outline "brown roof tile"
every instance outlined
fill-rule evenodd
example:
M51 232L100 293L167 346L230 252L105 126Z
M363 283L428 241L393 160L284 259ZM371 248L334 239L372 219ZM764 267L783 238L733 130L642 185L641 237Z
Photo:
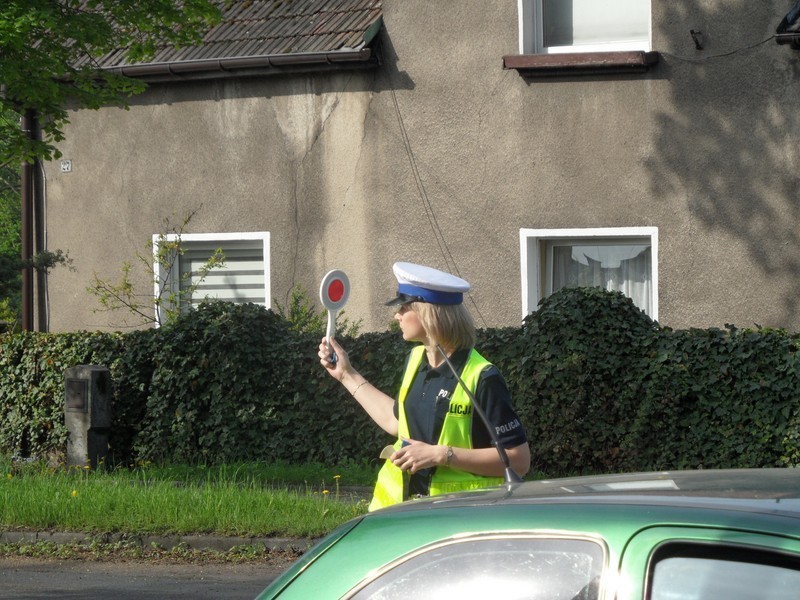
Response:
M147 64L173 64L191 61L208 61L293 54L343 52L362 49L365 45L365 35L371 27L382 19L382 0L218 0L223 12L223 20L206 33L202 46L180 48L164 45ZM142 66L142 63L130 63L126 61L124 49L117 49L95 61L100 68L111 69L132 65Z

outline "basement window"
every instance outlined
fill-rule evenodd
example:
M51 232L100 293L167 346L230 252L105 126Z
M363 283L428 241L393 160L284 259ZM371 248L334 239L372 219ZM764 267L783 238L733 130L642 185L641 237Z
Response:
M173 234L153 236L154 268L156 275L154 294L162 299L162 306L158 308L157 322L164 323L165 311L174 307L179 301L184 312L206 300L216 300L237 303L256 303L270 308L270 263L269 244L270 236L268 232L241 232L237 233ZM179 250L174 250L166 265L160 263L155 259L160 244L177 242L181 245ZM200 273L201 268L219 250L224 256L224 265L212 268L203 278Z
M658 320L658 230L653 227L635 228L557 229L520 229L523 319L537 308L540 300L565 287L598 287L611 291L620 291L633 300L636 305L654 320Z

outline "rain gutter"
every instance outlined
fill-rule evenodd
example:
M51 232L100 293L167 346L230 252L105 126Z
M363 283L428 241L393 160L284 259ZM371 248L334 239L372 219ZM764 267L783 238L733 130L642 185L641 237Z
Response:
M318 52L277 54L255 56L125 65L103 68L103 70L133 78L149 81L161 81L195 79L208 79L310 71L348 69L356 67L374 67L379 65L378 54L368 47L360 49Z

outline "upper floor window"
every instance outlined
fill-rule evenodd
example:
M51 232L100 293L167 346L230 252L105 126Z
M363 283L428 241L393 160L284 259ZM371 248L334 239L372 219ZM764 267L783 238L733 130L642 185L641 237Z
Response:
M520 54L538 54L650 50L651 28L650 0L547 0L518 0L520 19Z
M612 291L621 291L652 319L658 320L657 227L636 228L558 229L520 229L523 318L536 309L540 300L564 287L599 287Z

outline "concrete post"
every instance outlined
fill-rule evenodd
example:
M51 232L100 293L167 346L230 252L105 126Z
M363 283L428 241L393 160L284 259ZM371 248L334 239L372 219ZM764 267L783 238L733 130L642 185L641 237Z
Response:
M104 462L108 454L111 423L111 397L112 391L110 371L106 367L93 365L79 365L65 370L65 424L69 433L67 445L67 466L89 466L93 469Z

